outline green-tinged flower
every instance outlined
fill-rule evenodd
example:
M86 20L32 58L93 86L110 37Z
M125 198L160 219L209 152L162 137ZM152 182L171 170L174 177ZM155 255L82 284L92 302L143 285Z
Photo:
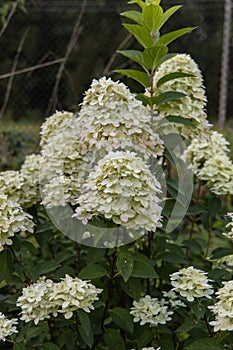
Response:
M85 224L94 217L103 217L108 220L112 220L116 224L129 228L136 229L140 228L142 229L155 231L157 227L161 226L161 209L159 196L161 192L161 188L160 184L153 175L147 165L134 153L128 152L111 152L101 160L97 164L94 171L90 173L89 177L83 187L82 195L77 200L78 207L76 208L74 217L78 218Z
M208 130L210 126L206 120L207 116L204 110L207 101L204 88L202 75L195 61L187 54L176 54L175 56L161 64L159 68L155 73L154 78L154 90L155 96L168 91L173 91L185 94L185 96L179 99L158 105L157 108L159 113L158 118L162 119L167 116L171 115L190 119L193 123L195 127L169 122L162 124L161 131L164 134L170 133L171 129L176 131L186 138L190 139L197 135L205 133L205 129ZM157 87L157 84L161 78L172 73L182 73L191 74L194 76L178 78L168 81ZM145 93L149 96L149 90Z
M7 337L10 336L15 333L19 333L18 332L16 328L17 323L18 325L18 320L15 318L11 319L7 319L5 315L4 314L0 312L0 341L4 341L5 343Z
M209 283L210 281L206 275L208 274L201 270L197 269L192 266L182 269L170 275L171 283L174 288L172 290L178 293L183 297L185 297L188 301L192 302L195 298L199 298L204 297L211 299L211 295L213 294L213 290L211 285Z
M21 307L22 311L21 319L27 322L32 321L36 324L43 320L51 317L52 314L55 318L60 312L67 319L71 318L75 310L81 309L87 312L89 312L94 309L93 303L98 299L98 294L102 292L102 290L97 288L92 284L87 281L83 281L77 277L73 278L67 275L61 281L56 283L46 277L42 277L35 283L23 288L22 294L17 301L17 306Z
M37 154L34 154L27 156L24 162L21 167L20 172L21 177L23 182L21 190L20 204L24 207L29 207L39 202L40 201L39 182L39 174L41 158L41 155Z
M215 316L215 321L211 321L209 325L214 326L214 330L215 332L220 331L233 331L233 281L229 281L227 282L223 282L223 287L219 289L216 293L218 301L213 305L208 308L211 309Z
M150 111L138 100L135 97L130 91L127 86L122 83L113 81L104 77L98 80L93 80L91 86L87 91L84 98L79 116L81 131L81 153L84 154L94 148L107 150L108 152L114 150L134 150L140 153L145 157L152 155L155 157L163 153L163 143L158 134L154 132L151 127L151 118Z
M164 300L160 301L159 300L158 298L150 298L152 297L148 295L144 296L146 297L140 298L138 302L136 301L133 302L133 306L131 309L130 314L132 314L134 318L133 319L134 322L140 322L140 325L144 325L147 323L152 326L156 326L159 324L167 324L165 323L171 320L170 314L171 316L173 313L173 311L169 311L167 305L165 305Z
M227 153L230 149L228 147L229 143L222 134L214 131L207 133L206 137L198 138L194 139L188 147L184 153L183 158L185 161L190 163L189 167L200 180L205 181L210 190L217 195L233 194L233 164Z
M34 224L32 220L32 216L24 212L21 206L16 202L11 200L4 194L0 194L0 251L4 250L3 249L4 245L11 245L12 243L11 237L18 232L33 232L33 228Z

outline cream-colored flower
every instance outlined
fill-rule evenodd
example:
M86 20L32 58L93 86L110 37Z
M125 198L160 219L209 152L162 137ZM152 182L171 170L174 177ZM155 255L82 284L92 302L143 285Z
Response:
M77 277L73 278L67 275L61 281L56 283L49 279L42 277L35 283L24 288L23 289L22 294L17 301L17 306L21 307L22 311L22 315L21 319L27 322L32 321L36 324L43 320L48 318L52 315L56 317L60 313L64 314L64 318L68 319L72 317L74 311L80 309L84 310L85 312L89 312L94 309L93 305L94 301L98 300L98 294L102 292L102 290L97 288L92 284L87 281L83 281Z
M173 312L174 311L170 311L169 312L167 304L166 306L163 301L159 301L159 299L157 298L150 298L152 297L148 295L144 296L146 297L140 298L138 302L136 301L133 302L133 306L131 309L130 314L132 314L134 318L133 319L134 322L140 322L140 325L144 325L147 323L152 326L156 326L159 324L167 324L165 323L171 320L170 314L171 316Z
M34 224L32 220L32 216L24 212L21 206L16 202L11 200L4 194L0 194L0 251L2 251L5 245L11 245L12 243L11 237L16 233L21 231L24 232L28 231L29 232L33 232L33 228Z
M147 348L149 347L144 347L140 350L160 350L161 348L160 347L156 349L153 347L151 347ZM136 350L134 349L133 349L131 350Z
M0 312L0 341L4 341L5 342L7 337L10 336L15 333L18 333L16 326L18 324L18 320L15 318L11 319L7 319L5 315L4 314Z
M39 202L40 201L39 180L39 174L41 158L41 155L37 154L34 154L27 156L24 162L21 167L20 172L21 177L23 182L21 190L20 204L24 207L29 207Z
M52 280L41 277L37 282L26 287L22 291L22 295L18 298L17 302L17 306L21 308L22 312L21 319L26 322L33 321L36 325L42 320L50 318L50 313L56 312L57 308L53 301L50 301L50 295L53 289L54 283Z
M171 283L174 288L172 290L178 293L189 301L192 302L196 298L205 297L211 299L211 296L214 292L211 285L209 283L210 281L207 276L207 273L199 269L197 269L192 266L182 269L170 275Z
M140 228L142 229L155 231L157 227L161 226L161 209L159 196L161 192L161 188L160 184L153 175L147 165L134 153L128 152L111 152L101 160L98 163L93 172L92 171L83 187L82 195L77 200L78 207L76 208L74 217L78 218L85 224L94 217L103 217L108 220L112 220L116 224L129 228L136 229Z
M177 294L172 290L171 290L168 292L162 291L163 297L168 299L168 303L170 304L171 308L182 307L186 307L186 305L182 302Z
M0 184L1 192L7 195L9 199L14 200L12 201L20 202L21 195L21 191L23 184L23 179L19 171L11 170L6 171L0 172Z
M211 321L209 325L214 326L214 330L215 332L220 331L233 331L233 281L229 281L227 282L223 282L223 287L219 289L216 293L218 301L213 305L208 307L210 308L215 315L215 321Z
M156 72L154 78L154 87L155 96L168 91L180 92L186 95L180 99L175 100L170 102L158 105L157 108L159 113L158 118L161 119L170 115L175 116L179 116L190 119L196 127L174 123L168 123L162 124L160 131L166 134L171 132L171 129L175 130L184 137L188 139L192 138L196 135L202 134L206 131L202 129L208 130L210 126L206 119L207 117L204 111L207 101L204 88L202 75L196 62L187 54L176 54L174 57L162 63L158 70ZM179 72L192 74L192 77L185 77L171 80L157 87L157 84L160 79L166 75L173 73L177 73ZM146 92L147 96L150 92Z
M103 149L108 151L119 150L133 150L140 153L146 157L151 156L156 157L163 153L163 143L158 134L153 131L151 127L151 117L149 109L143 106L141 102L135 98L126 85L117 81L115 82L109 78L104 77L98 80L93 80L91 86L87 91L83 100L82 106L80 111L79 118L81 129L81 153L84 154L92 149Z

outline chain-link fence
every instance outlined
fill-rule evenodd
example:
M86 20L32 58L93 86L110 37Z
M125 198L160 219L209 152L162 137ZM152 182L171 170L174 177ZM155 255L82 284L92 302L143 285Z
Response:
M104 74L110 75L115 79L121 78L132 87L136 88L132 82L116 75L112 70L131 65L118 55L114 54L117 48L134 48L138 45L127 34L121 24L122 19L119 13L126 9L127 0L105 0L87 1L84 8L82 1L42 1L34 0L26 4L27 13L17 9L11 19L5 32L0 38L1 63L0 68L0 116L6 124L9 117L14 120L26 119L31 121L42 120L45 116L50 114L53 108L61 109L76 110L82 98L82 94L88 87L92 79L100 77ZM208 112L210 119L217 118L221 60L222 40L222 32L224 16L224 0L183 0L184 7L170 20L167 30L176 29L187 26L199 26L194 32L181 38L169 48L173 52L188 52L198 63L203 73L207 89L208 101ZM233 89L232 73L233 67L231 66L229 81L229 97L232 93ZM165 8L178 3L174 0L165 0L161 2ZM227 117L231 117L232 102L229 98L227 112ZM24 72L30 66L32 70ZM45 66L50 61L51 65Z

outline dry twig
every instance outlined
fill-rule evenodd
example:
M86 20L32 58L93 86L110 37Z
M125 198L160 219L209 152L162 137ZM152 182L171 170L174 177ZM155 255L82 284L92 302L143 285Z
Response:
M16 3L13 3L11 10L8 15L5 22L4 23L0 31L0 37L1 37L7 28L11 19L17 8L18 4L18 2L14 2Z

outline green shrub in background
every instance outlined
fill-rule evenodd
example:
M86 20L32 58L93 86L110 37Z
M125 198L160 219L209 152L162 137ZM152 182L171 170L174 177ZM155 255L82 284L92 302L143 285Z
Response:
M219 132L213 131L205 112L206 100L201 73L197 65L188 54L168 54L168 44L194 28L186 28L161 35L160 29L181 6L174 6L164 12L158 0L137 0L128 2L139 4L139 11L131 10L121 14L133 22L124 25L140 44L143 49L122 51L122 55L133 60L141 67L137 70L122 70L117 72L135 80L141 85L141 94L132 94L126 85L104 77L94 81L86 92L78 115L68 112L57 112L46 120L41 128L40 153L27 156L20 169L3 171L0 175L1 192L0 197L0 337L3 349L23 350L27 349L70 350L76 349L199 350L211 350L231 349L233 345L232 282L233 250L232 244L233 226L232 200L233 188L233 164L229 156L229 143Z

